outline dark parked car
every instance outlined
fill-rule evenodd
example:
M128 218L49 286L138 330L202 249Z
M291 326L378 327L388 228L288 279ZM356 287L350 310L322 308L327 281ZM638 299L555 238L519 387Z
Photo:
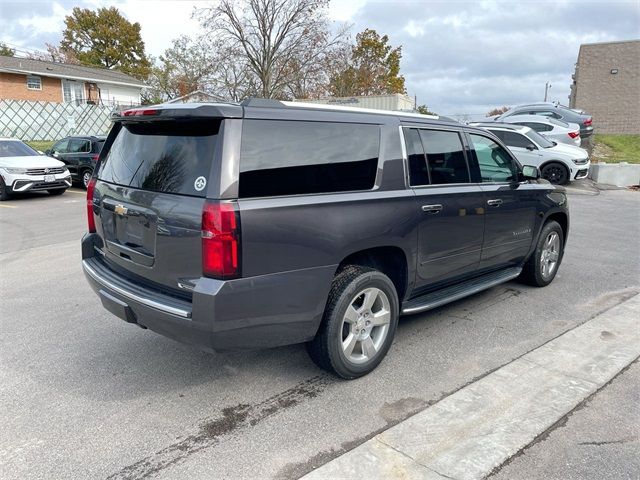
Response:
M536 115L558 119L568 123L574 123L579 125L581 138L585 139L593 134L593 121L592 116L583 112L560 105L545 102L534 104L520 105L512 108L506 112L494 118L495 121L501 122L505 117L509 117L515 115Z
M115 119L87 194L88 232L81 242L84 273L106 309L126 321L208 350L246 349L306 342L311 357L319 366L347 379L371 372L389 351L400 315L422 312L518 277L531 284L544 287L552 281L561 263L569 225L565 190L540 179L536 167L522 166L494 135L484 130L425 115L375 111L252 99L241 104L209 104L169 105L125 111Z
M72 136L64 138L53 145L51 149L47 150L45 153L65 163L72 176L72 180L76 183L81 184L86 188L92 176L94 168L106 138L105 136Z

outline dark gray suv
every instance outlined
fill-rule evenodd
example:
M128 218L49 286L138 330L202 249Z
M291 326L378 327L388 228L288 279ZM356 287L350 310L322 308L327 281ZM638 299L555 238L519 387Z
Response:
M522 167L496 137L484 130L429 116L252 99L241 104L181 104L130 110L116 116L87 192L88 232L82 240L82 263L86 277L107 310L128 322L209 350L260 348L305 342L315 364L344 378L355 378L372 371L389 351L400 315L422 312L518 277L533 285L544 286L552 281L562 260L569 224L565 190L540 179L535 167Z

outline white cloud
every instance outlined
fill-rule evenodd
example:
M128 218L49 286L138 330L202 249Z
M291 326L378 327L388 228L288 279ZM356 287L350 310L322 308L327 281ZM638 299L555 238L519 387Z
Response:
M330 0L328 15L331 20L342 22L349 22L360 9L366 4L366 0Z

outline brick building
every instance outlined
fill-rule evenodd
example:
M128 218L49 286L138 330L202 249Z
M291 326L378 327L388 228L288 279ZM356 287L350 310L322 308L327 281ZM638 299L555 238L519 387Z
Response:
M39 101L58 103L124 105L139 105L141 92L145 85L140 81L120 71L16 57L0 56L0 100L16 100Z
M640 134L640 40L582 44L579 51L569 98L571 108L579 108L593 115L596 133L629 134Z

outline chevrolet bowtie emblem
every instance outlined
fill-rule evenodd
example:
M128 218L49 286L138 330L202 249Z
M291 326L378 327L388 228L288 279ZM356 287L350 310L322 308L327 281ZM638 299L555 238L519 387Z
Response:
M127 213L128 209L122 205L120 204L119 204L115 206L114 210L116 214L120 215L124 215Z

